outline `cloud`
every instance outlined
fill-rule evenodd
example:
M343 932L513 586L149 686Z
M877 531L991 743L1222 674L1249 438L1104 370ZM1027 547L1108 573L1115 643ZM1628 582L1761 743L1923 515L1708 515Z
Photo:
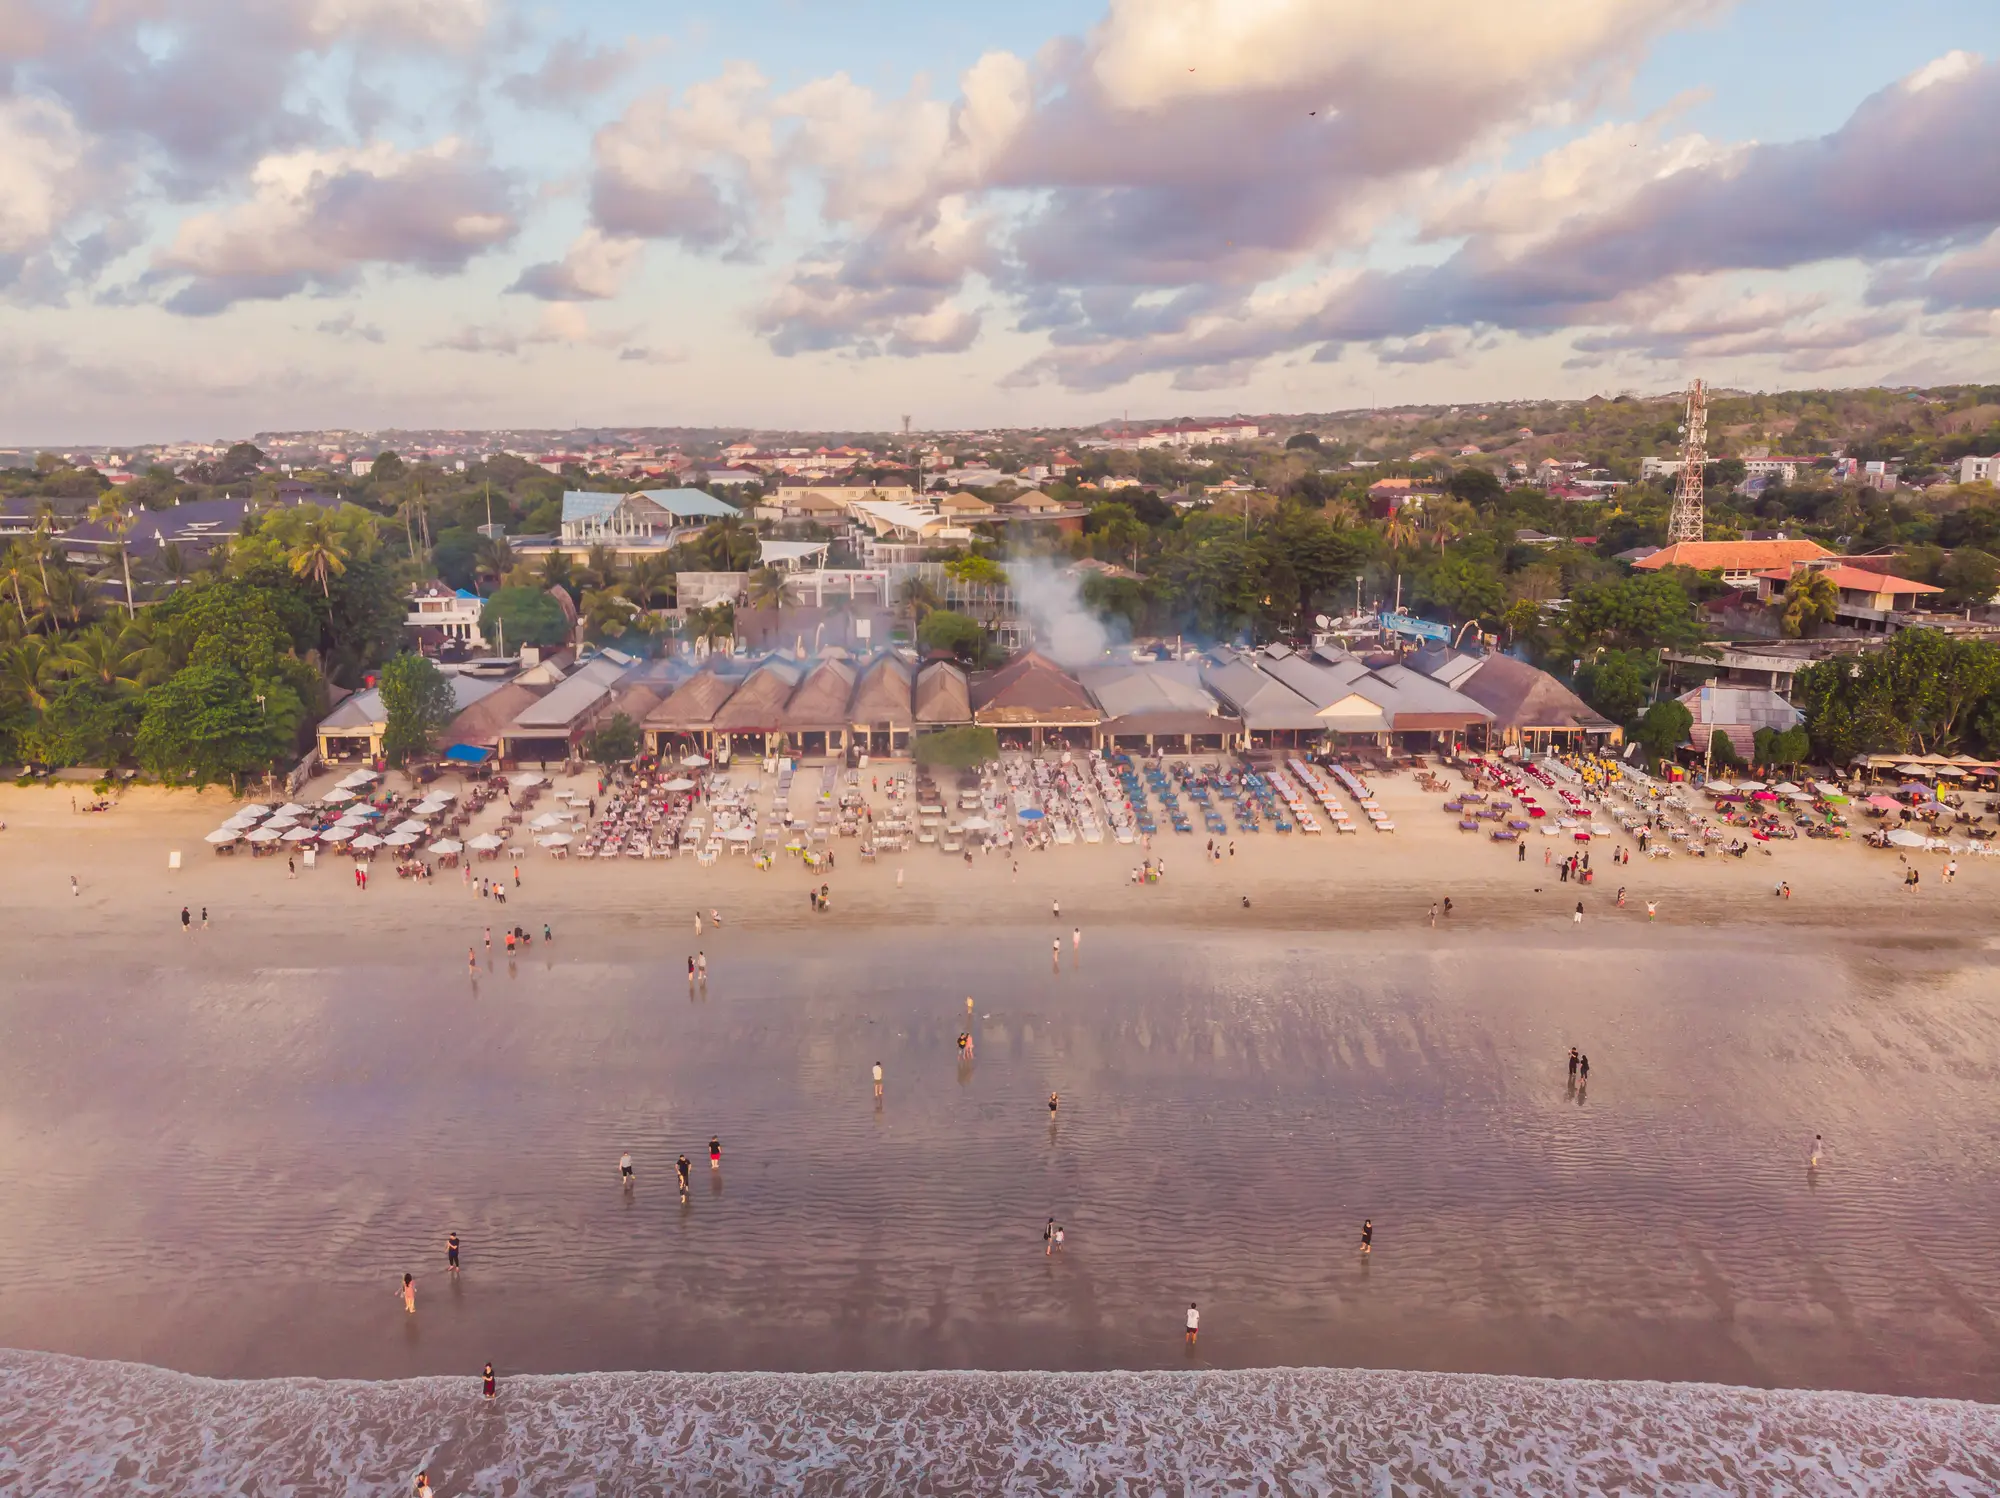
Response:
M621 362L644 363L663 366L685 363L689 357L687 350L676 348L652 348L644 346L627 346L619 351L618 357Z
M544 307L535 325L525 332L502 327L469 325L428 345L432 349L465 353L515 355L534 345L573 345L609 349L629 345L632 329L600 330L593 327L582 307L557 302Z
M528 266L508 289L549 301L579 301L615 298L643 256L645 246L643 240L608 237L595 227L584 230L560 262L546 262Z
M316 326L316 331L321 334L340 339L352 339L377 344L385 343L386 337L384 330L375 324L361 322L351 313L345 313L337 317L321 321Z
M573 107L605 92L625 78L658 46L631 37L614 46L589 47L582 38L563 38L554 43L536 68L511 76L501 84L501 91L523 107L560 109Z
M476 151L451 137L429 147L407 152L385 143L327 151L304 151L268 157L251 173L251 198L231 208L197 215L182 222L170 245L155 258L159 278L185 277L185 284L166 303L174 311L197 315L217 313L238 300L285 297L310 288L333 289L348 285L366 265L390 265L441 274L462 269L473 256L511 241L519 227L513 182Z

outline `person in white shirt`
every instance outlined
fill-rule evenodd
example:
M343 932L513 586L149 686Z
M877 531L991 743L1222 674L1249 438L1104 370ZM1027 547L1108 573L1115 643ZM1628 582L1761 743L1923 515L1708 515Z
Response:
M1199 1326L1199 1313L1196 1304L1191 1302L1187 1312L1185 1337L1187 1345L1191 1347L1196 1344Z

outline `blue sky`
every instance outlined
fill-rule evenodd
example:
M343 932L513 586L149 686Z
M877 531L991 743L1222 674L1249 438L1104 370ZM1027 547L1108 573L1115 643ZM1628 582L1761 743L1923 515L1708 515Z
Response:
M102 0L0 0L0 442L132 441L298 427L648 423L882 429L905 415L935 428L1667 389L1691 376L1759 388L1990 378L2000 292L2000 33L1991 6L1941 0L1872 7L1790 1L1526 0L1501 8L1432 0L1108 0L1098 6L849 0L541 6L474 0L160 0L142 25Z

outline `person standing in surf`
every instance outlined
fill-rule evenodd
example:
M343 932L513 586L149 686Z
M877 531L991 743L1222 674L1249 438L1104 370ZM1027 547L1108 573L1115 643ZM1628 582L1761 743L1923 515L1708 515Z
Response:
M447 1234L447 1255L449 1271L455 1275L460 1271L460 1244L459 1235L454 1231Z
M1185 1326L1185 1341L1188 1348L1193 1348L1197 1342L1200 1318L1196 1303L1191 1302L1186 1315Z
M414 1314L416 1308L413 1276L406 1272L403 1277L400 1293L407 1313Z
M1372 1219L1365 1219L1361 1231L1360 1254L1364 1256L1372 1254Z
M493 1366L490 1361L484 1365L483 1374L483 1398L492 1399L496 1396L496 1378Z

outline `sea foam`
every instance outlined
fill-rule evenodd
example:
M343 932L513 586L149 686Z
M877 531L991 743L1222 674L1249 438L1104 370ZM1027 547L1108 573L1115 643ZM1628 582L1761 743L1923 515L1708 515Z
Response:
M1420 1494L1924 1494L1961 1498L2000 1493L2000 1407L1858 1394L1425 1373L1279 1369L1237 1372L777 1374L600 1373L503 1378L497 1401L484 1401L476 1377L357 1382L293 1379L235 1382L43 1353L0 1352L0 1493L285 1498L407 1494L416 1469L428 1466L437 1495L842 1494L1333 1494L1388 1498Z

